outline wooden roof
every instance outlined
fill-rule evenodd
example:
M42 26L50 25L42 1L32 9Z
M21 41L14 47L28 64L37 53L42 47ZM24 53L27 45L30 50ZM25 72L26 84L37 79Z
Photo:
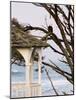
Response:
M12 25L11 32L11 46L14 47L20 48L24 48L27 47L25 48L36 47L45 47L49 46L48 43L44 42L41 40L37 38L33 35L29 34L29 32L25 32L19 28L14 25Z

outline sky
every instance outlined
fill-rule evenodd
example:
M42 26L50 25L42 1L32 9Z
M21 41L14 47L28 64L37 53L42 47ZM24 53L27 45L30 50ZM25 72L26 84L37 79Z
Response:
M17 20L21 23L27 25L25 24L29 25L29 24L33 26L47 27L46 26L46 22L47 21L47 25L49 26L49 25L53 26L53 30L58 37L61 37L60 32L58 29L58 28L55 23L52 17L51 19L50 16L48 12L42 7L39 7L31 3L24 3L12 2L11 7L11 17L13 18L17 18ZM46 48L48 49L43 50L43 56L45 56L45 60L51 59L52 61L59 64L59 59L61 59L61 56L52 51L50 48ZM32 34L38 35L43 36L41 35L46 35L44 34L43 33L38 31L39 32L32 32ZM57 49L59 49L54 43L53 41L49 41L50 44L51 42L51 45L55 47ZM45 17L47 20L46 21L45 21Z
M17 18L18 21L23 24L29 24L33 26L37 26L46 27L46 22L47 22L48 27L49 25L54 26L53 31L54 29L54 32L58 34L59 37L60 35L59 31L53 19L52 20L52 17L50 21L50 16L48 12L42 7L39 7L31 3L24 3L16 2L12 2L12 4L11 8L12 14L11 14L13 19L13 17ZM44 20L46 19L47 21ZM38 34L39 35L41 32Z

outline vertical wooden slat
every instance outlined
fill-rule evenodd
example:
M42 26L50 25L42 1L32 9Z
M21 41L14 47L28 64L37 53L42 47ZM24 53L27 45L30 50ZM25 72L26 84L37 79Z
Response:
M41 86L38 84L30 84L30 87L29 85L25 85L25 82L24 84L20 83L22 84L16 84L12 85L12 89L11 94L12 92L12 98L17 97L26 97L39 96L41 95Z

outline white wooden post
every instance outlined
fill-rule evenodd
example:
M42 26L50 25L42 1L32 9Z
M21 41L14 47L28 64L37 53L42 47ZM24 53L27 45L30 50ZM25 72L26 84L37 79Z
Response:
M28 97L31 96L31 89L32 75L33 75L32 72L32 62L30 62L30 61L32 50L31 48L23 48L25 49L21 48L23 49L19 49L17 50L21 53L25 60L26 70L25 69L26 73L26 76L25 74L26 78L26 83L24 83L28 85L29 86L25 89L27 89L27 95Z
M25 60L26 70L25 69L26 73L26 82L29 84L31 81L32 72L31 74L32 67L32 63L30 63L30 59L32 51L32 49L30 48L23 48L25 49L21 48L23 49L19 49L17 50L21 53Z
M30 69L30 81L32 84L33 80L33 62L31 62Z
M34 64L30 63L26 65L26 82L29 83L27 84L32 83L33 77L33 65Z
M26 80L27 84L30 84L31 82L31 67L30 69L31 64L29 63L30 64L26 64L26 68L25 72L26 70L26 74L25 77L26 75Z
M38 70L39 68L38 75L38 83L41 84L41 72L42 60L42 49L38 49L39 56L38 65Z
M38 94L40 97L42 95L41 88L41 72L42 60L42 48L38 49L39 56L38 65L38 70L39 68L38 75L38 81L39 85L38 90L39 93Z

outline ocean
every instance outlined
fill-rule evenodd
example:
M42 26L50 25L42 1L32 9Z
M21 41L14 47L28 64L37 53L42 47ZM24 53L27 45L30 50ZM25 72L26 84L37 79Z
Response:
M72 93L73 89L73 85L67 81L64 77L58 74L50 68L50 71L48 67L50 78L51 76L51 79L55 88L59 94L59 95L63 95L64 92L68 94L73 94L73 91ZM11 83L25 83L26 79L26 73L25 70L26 72L26 67L20 66L13 64L11 67ZM55 95L55 93L47 76L45 70L44 71L45 65L44 68L42 70L41 78L41 82L42 92L43 96L54 95ZM37 65L35 64L33 68L34 72L33 74L34 78L33 76L33 82L37 82L38 78L38 74Z

